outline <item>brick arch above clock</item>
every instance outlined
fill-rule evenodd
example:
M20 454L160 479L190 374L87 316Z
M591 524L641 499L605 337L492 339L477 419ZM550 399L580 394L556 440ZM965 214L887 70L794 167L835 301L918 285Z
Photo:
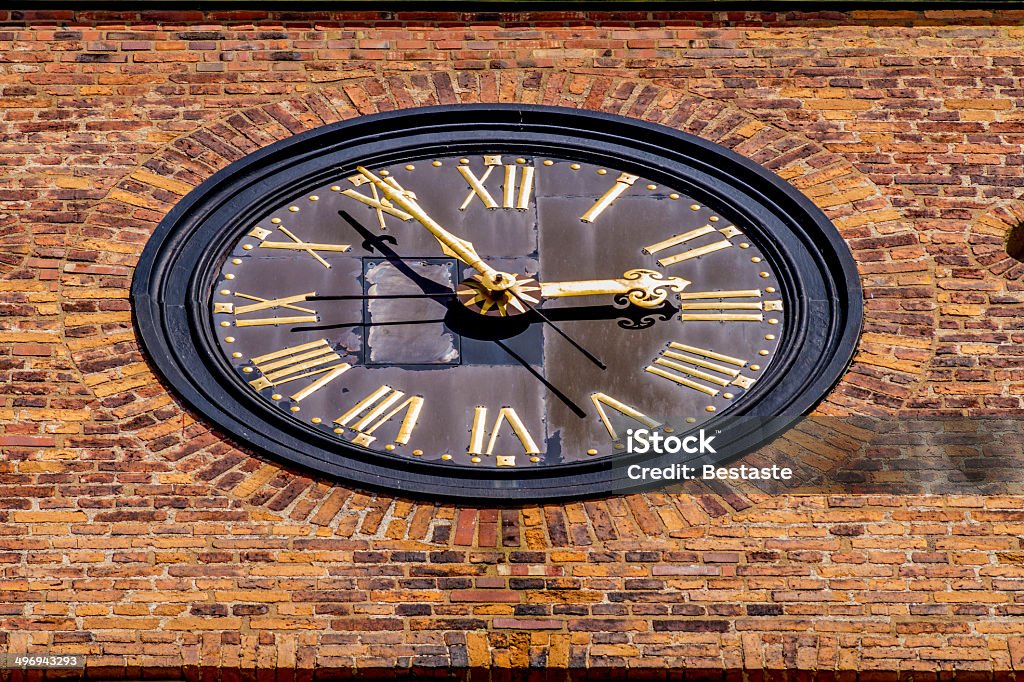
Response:
M404 501L384 494L358 493L332 482L316 480L241 449L183 408L154 374L140 350L124 303L133 267L148 237L173 204L217 170L271 143L320 126L361 115L407 107L489 101L556 105L615 113L667 125L729 147L787 179L819 205L835 223L853 251L863 278L867 302L864 337L852 368L817 410L822 414L873 413L897 410L913 395L930 353L934 321L907 320L906 312L926 310L934 297L932 266L916 234L871 181L846 160L805 137L756 120L736 108L674 88L671 83L530 70L442 73L351 79L266 105L231 113L169 143L114 186L83 222L81 236L95 246L91 261L64 268L61 285L81 312L68 316L63 330L75 365L98 403L97 421L116 430L123 457L167 485L208 495L241 519L314 524L348 537L383 537L448 545L524 547L542 536L548 548L639 535L657 537L724 518L753 506L750 495L740 490L704 490L692 495L643 495L540 509L480 511ZM202 510L190 512L202 521Z

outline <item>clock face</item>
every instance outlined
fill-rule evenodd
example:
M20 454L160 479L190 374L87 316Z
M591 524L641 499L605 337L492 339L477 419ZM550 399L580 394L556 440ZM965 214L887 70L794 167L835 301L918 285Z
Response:
M615 167L512 150L499 154L416 157L337 176L266 211L241 229L224 254L208 306L220 353L245 385L274 409L329 436L392 456L478 467L541 467L615 455L623 450L625 429L658 423L700 424L737 404L769 367L784 331L784 300L770 262L723 205L706 205L676 187ZM486 265L504 274L511 288L489 286L481 273L428 229L436 225L470 245Z
M366 483L449 497L550 497L614 491L616 466L632 460L625 435L637 427L678 434L723 423L730 415L799 414L819 399L846 365L859 322L859 289L850 283L852 265L831 225L793 190L717 147L694 148L689 166L663 147L661 159L647 145L653 132L696 146L693 138L615 118L616 130L635 126L635 144L594 138L609 119L555 109L461 107L449 131L430 111L371 118L372 132L345 124L275 147L203 186L168 217L136 276L135 304L178 322L147 326L145 312L139 316L142 335L161 368L191 403L255 446L318 470ZM737 427L730 456L756 443ZM525 115L538 123L505 130L501 119ZM566 119L556 133L545 122L545 114ZM759 194L748 187L750 173L765 185Z

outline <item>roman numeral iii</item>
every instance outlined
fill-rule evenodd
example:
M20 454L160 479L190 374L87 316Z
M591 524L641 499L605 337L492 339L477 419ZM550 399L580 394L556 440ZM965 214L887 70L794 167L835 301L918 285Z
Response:
M782 300L740 300L744 299L761 299L762 291L756 290L727 290L711 292L686 292L679 295L680 320L684 322L691 321L723 321L762 322L764 318L763 312L777 312L783 309Z
M471 189L460 206L460 210L466 210L476 197L489 209L499 208L524 210L528 209L533 187L535 168L531 165L504 164L500 155L484 155L485 172L478 178L471 168L461 164L457 169ZM502 200L500 205L484 184L498 166L503 167Z
M754 384L755 380L741 374L741 369L749 365L746 360L675 342L671 342L645 371L683 386L711 396L717 396L723 388L733 384L747 390Z

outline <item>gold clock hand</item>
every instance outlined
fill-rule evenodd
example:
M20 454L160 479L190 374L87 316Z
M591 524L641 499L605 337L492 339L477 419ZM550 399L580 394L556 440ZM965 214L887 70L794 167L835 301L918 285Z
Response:
M659 306L667 299L669 291L682 292L691 282L678 277L667 277L656 271L644 269L632 269L624 273L623 278L609 279L538 283L540 288L540 297L553 298L574 296L626 294L629 302L640 307L651 308Z
M397 189L364 167L360 166L356 170L366 178L390 201L408 213L427 229L442 246L442 251L448 256L456 258L478 271L482 277L482 283L491 291L505 290L515 285L516 279L514 275L498 271L486 264L476 251L472 243L455 236L431 218L415 200L411 198L407 192Z

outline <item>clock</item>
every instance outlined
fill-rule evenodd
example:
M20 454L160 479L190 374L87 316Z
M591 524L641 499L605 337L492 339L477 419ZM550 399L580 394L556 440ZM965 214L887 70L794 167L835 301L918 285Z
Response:
M132 299L139 336L155 367L182 399L211 423L254 450L353 484L418 496L479 501L553 500L632 491L643 486L622 475L628 463L721 462L741 455L780 433L786 418L804 415L829 392L849 363L861 326L861 292L852 256L834 226L808 199L778 177L727 149L668 128L618 116L520 104L421 108L363 117L307 132L265 148L216 173L171 210L146 246L133 281ZM638 429L667 436L714 432L717 446L695 453L636 453L629 436Z

